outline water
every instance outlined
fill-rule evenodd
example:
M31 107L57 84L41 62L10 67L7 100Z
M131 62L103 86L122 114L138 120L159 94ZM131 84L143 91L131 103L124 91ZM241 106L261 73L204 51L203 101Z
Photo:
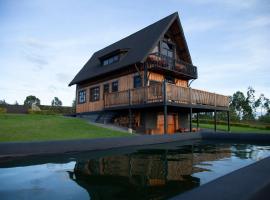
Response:
M57 199L153 199L166 199L206 183L230 172L260 160L270 155L270 146L263 145L218 143L197 141L189 144L177 143L173 143L161 145L148 146L138 149L123 149L112 151L85 153L71 155L61 155L53 157L34 157L0 164L0 197L2 200L7 199L48 199L52 200Z

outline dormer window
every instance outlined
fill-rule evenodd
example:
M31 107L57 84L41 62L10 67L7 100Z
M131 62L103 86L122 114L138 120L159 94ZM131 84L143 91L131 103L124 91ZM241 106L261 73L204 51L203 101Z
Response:
M112 56L103 60L102 65L105 66L119 61L120 57L120 55L116 55Z
M101 63L101 66L104 66L112 64L120 61L124 55L128 52L128 49L118 49L102 56L99 58Z

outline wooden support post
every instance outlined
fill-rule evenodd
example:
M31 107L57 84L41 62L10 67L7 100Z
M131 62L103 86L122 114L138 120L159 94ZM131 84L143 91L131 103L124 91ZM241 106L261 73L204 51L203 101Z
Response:
M197 118L197 130L198 132L199 124L199 111L196 116Z
M147 86L148 79L147 72L148 74L147 66L148 65L144 64L144 84L142 85Z
M192 131L192 107L190 107L189 120L190 124L188 125L190 125L189 129L191 133Z
M131 106L131 92L129 88L128 92L129 102L129 128L132 128L132 119Z
M167 101L166 86L166 82L164 79L163 84L163 97L164 113L164 134L167 134L167 126L168 128L167 119Z
M231 112L227 111L227 122L228 128L228 132L230 132L230 113Z
M217 129L217 114L215 109L214 111L214 130L216 133Z

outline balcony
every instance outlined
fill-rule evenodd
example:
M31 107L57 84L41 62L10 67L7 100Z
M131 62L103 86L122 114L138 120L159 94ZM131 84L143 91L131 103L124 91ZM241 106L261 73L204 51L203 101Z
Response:
M197 79L198 77L197 71L197 67L190 64L181 60L177 60L161 54L159 53L154 53L149 55L146 61L146 63L149 69L167 71L172 72L189 79Z
M121 107L129 106L134 107L138 106L155 104L160 105L164 104L166 102L167 105L173 105L193 107L197 107L206 108L227 110L229 106L229 100L228 96L217 94L195 89L177 86L173 84L165 83L158 83L149 86L128 90L117 92L109 93L105 94L104 99L104 107L105 109Z

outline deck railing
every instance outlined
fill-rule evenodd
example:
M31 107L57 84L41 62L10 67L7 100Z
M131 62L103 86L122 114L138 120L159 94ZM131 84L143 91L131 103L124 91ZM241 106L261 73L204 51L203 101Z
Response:
M152 68L165 69L173 71L178 72L186 76L188 76L195 79L198 77L197 72L197 67L191 64L178 59L175 59L159 53L154 53L149 55L146 63L147 63L149 68Z
M168 103L183 104L198 105L202 105L218 107L223 107L228 108L229 104L229 100L228 96L218 94L190 88L178 86L168 83L160 84L162 83L159 83L148 86L118 92L108 93L104 95L104 107L107 108L120 106L133 105L147 104L164 102L164 90L166 93L166 100Z

